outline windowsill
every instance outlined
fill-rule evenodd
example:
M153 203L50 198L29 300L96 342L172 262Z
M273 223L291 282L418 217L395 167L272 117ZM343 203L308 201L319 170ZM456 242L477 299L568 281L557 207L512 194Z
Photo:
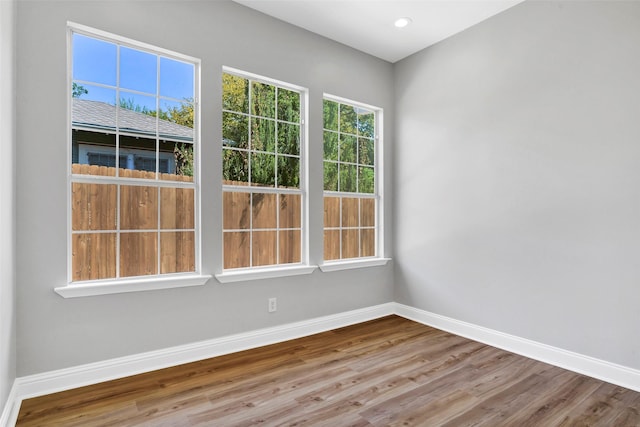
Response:
M192 274L188 275L156 276L150 278L138 278L118 280L100 281L69 284L65 286L54 288L55 292L65 298L70 298L90 296L121 293L156 290L203 285L213 276L209 275Z
M297 265L293 266L283 266L259 268L232 270L215 275L216 279L222 283L229 283L243 281L254 280L281 277L310 274L318 267L314 265Z
M319 268L324 272L328 272L352 269L380 266L386 265L392 258L368 258L366 259L344 260L328 262L320 265Z

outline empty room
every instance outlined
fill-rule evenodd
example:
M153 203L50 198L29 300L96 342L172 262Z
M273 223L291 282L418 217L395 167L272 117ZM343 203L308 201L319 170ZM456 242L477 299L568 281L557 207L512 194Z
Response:
M0 372L0 426L471 426L640 426L640 78L640 1L445 0L150 0L116 1L0 0Z

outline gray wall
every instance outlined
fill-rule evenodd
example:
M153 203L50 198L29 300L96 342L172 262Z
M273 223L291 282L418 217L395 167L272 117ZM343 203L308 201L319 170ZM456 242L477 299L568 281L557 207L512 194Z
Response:
M176 51L202 59L203 225L203 273L215 273L221 270L220 146L221 134L221 67L225 65L310 88L310 198L311 261L318 264L322 256L322 93L326 92L385 108L386 155L391 159L393 88L392 65L227 1L203 2L67 2L27 1L18 3L18 113L17 184L18 235L17 252L18 372L20 376L228 335L389 302L393 296L393 266L329 273L315 272L311 275L222 285L213 280L202 287L68 299L62 299L52 288L66 284L67 197L65 167L67 161L66 70L66 24L68 20ZM278 297L278 312L267 314L267 297ZM391 255L391 226L387 233L387 255ZM386 215L390 220L391 208L386 203Z
M640 308L640 191L640 54L640 2L549 2L527 1L462 33L395 64L396 115L395 224L396 301L425 310L634 368L640 369Z
M15 1L0 1L0 153L2 153L3 164L0 168L0 354L0 415L4 407L16 374L15 267L14 257L15 247L15 187L14 172L15 132L15 32L16 11Z

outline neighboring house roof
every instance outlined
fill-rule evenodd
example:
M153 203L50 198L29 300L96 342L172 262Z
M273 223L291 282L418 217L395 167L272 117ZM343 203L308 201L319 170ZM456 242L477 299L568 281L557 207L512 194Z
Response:
M77 127L96 129L109 132L116 132L116 106L104 102L72 98L72 126ZM156 118L146 114L126 109L121 107L118 112L119 116L119 131L128 133L156 137ZM165 120L157 120L159 137L193 142L193 129Z

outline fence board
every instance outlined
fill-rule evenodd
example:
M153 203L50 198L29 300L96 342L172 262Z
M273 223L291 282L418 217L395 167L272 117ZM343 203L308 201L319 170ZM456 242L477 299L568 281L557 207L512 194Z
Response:
M126 277L157 274L157 258L158 234L154 232L133 232L129 233L120 233L120 277Z
M164 232L160 233L161 273L191 272L195 271L195 232L191 231L183 232Z
M191 229L195 228L195 214L194 210L195 196L195 190L190 188L174 188L162 187L160 190L160 201L161 205L160 218L160 225L161 229Z
M224 232L223 236L224 254L224 268L227 269L249 267L250 265L250 232Z
M116 277L116 233L87 233L85 234L74 234L72 237L72 281L104 279Z
M158 188L149 186L140 186L120 185L120 228L124 230L147 229L158 229Z
M272 265L277 263L277 235L275 231L254 231L252 234L252 260L253 266L257 266Z
M292 194L280 194L279 210L280 208L279 216L280 228L301 228L301 196Z
M72 183L72 222L73 230L79 231L116 230L117 198L117 186L112 184L104 184Z
M301 261L301 232L298 230L287 230L279 232L279 262L283 264L290 263L297 263Z
M125 230L160 230L159 242L157 232L128 232L120 234L120 272L122 277L157 274L157 257L160 250L160 273L195 271L195 190L191 188L179 188L91 183L72 183L72 230L77 231L110 231L116 229L117 191L120 186L120 229ZM251 258L254 266L301 262L301 196L292 194L280 195L255 192L251 193L224 191L223 196L223 230L247 230L247 232L223 232L224 269L249 267ZM375 230L360 227L375 227L375 200L352 197L339 197L324 197L324 227L355 227L351 229L324 231L324 260L375 255ZM115 277L116 233L83 233L72 235L72 276L74 281L110 278ZM75 164L71 167L73 173L101 176L115 176L115 168ZM120 177L155 179L155 172L120 169ZM160 173L159 179L189 182L191 177ZM279 228L293 230L263 231L260 228ZM248 184L225 181L229 185L244 185ZM254 229L252 237L249 231L251 220ZM158 202L161 207L158 218ZM168 233L161 230L176 230ZM253 250L249 242L253 239Z

